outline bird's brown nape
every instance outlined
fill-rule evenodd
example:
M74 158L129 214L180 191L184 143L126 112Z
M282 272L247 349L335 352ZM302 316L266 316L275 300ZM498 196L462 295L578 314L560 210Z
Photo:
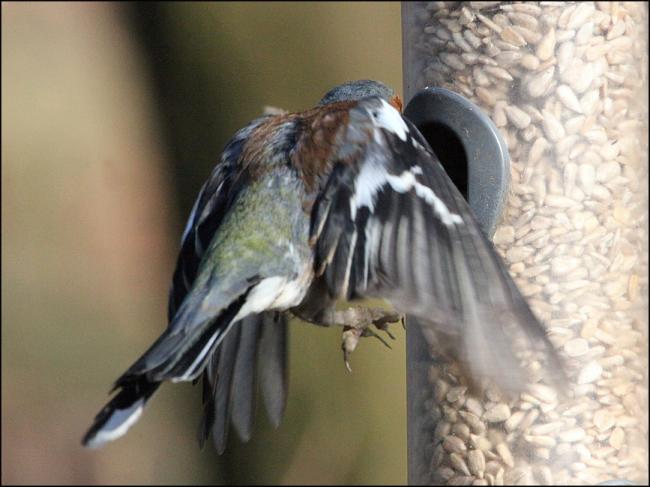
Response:
M403 102L400 96L397 94L390 98L389 103L401 113L402 113L403 106Z
M336 138L339 132L349 123L349 109L358 103L354 101L346 101L334 103L300 113L302 120L303 128L291 157L292 165L300 171L308 193L317 190L318 182L323 175L329 172L332 164L331 158L336 144Z

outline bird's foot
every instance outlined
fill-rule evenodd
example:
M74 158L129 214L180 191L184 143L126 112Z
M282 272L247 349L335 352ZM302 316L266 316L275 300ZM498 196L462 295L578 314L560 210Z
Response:
M388 342L370 327L374 326L377 330L385 332L390 339L395 339L388 329L389 324L400 322L403 324L404 317L398 313L380 308L366 308L356 307L345 310L336 312L337 323L343 326L342 343L342 347L345 366L351 372L349 361L350 354L355 350L361 337L366 337L371 336L376 338L389 348L391 348Z

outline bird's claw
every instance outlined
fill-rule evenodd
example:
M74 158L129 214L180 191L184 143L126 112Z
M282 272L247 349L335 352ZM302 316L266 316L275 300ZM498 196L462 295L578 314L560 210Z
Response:
M377 323L373 323L377 329L386 333L390 339L395 340L396 338L388 329L389 322L384 322L379 324ZM362 336L373 336L377 338L389 348L391 348L389 344L379 335L373 331L366 327Z
M355 350L358 344L360 337L363 336L363 329L353 327L349 326L344 326L344 330L342 336L342 347L345 365L348 371L353 372L349 363L349 357L351 353Z
M389 343L380 335L370 328L371 325L387 334L390 339L395 340L395 336L388 330L388 325L400 321L403 323L404 317L396 313L392 313L382 309L378 308L368 310L371 318L353 326L349 325L345 325L343 329L342 342L342 347L345 365L348 371L352 371L349 361L350 354L355 350L361 337L366 337L371 336L376 338L380 341L387 347L392 349Z
M371 336L376 338L383 344L390 349L392 349L389 343L376 332L369 328L365 328L361 334L361 337L366 337ZM393 341L396 338L385 328L381 328L377 327L378 329L384 331Z

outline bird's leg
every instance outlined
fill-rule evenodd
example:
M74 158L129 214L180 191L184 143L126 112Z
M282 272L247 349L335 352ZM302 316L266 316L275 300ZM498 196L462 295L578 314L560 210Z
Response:
M351 308L335 313L340 313L339 320L343 327L342 342L342 347L345 366L351 373L351 368L349 362L349 356L356 348L361 337L366 337L371 336L376 338L389 348L391 348L387 341L370 327L372 325L378 330L384 331L391 339L395 339L388 329L388 325L400 321L403 323L403 316L395 312L386 310L382 308Z
M373 326L378 330L384 331L391 339L396 339L388 330L388 325L400 321L404 327L404 315L378 307L371 307L353 306L343 310L335 310L333 303L329 306L320 307L316 310L308 308L292 308L292 313L299 318L314 324L322 326L343 326L342 343L342 348L346 367L350 372L349 357L356 347L361 337L373 336L378 339L389 348L391 348L387 341L370 327Z
M403 321L403 317L398 313L379 308L352 307L345 310L337 311L333 311L333 320L336 325L343 326L342 341L342 347L345 365L350 372L349 356L356 348L361 337L371 336L377 338L387 347L391 348L387 341L370 327L373 326L379 330L384 331L393 341L395 338L388 330L388 325L399 321Z

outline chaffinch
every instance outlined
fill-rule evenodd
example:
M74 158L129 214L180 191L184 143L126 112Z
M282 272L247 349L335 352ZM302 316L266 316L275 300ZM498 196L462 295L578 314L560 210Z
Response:
M287 321L289 312L311 323L345 325L343 346L346 359L359 337L369 334L370 323L384 330L386 323L399 320L399 314L354 308L336 312L336 301L381 297L398 310L419 318L431 343L448 348L474 378L492 380L506 390L520 390L527 382L518 359L512 329L542 351L555 369L562 368L545 332L511 279L500 257L480 229L469 207L416 127L401 115L402 100L391 89L380 82L364 80L344 83L328 92L314 109L262 116L238 131L225 147L221 159L199 193L182 236L182 244L169 297L168 328L114 384L118 392L100 412L82 442L92 448L122 436L137 421L145 405L163 381L196 381L202 374L204 410L199 432L201 446L211 432L218 452L224 451L230 421L245 442L251 437L256 391L256 368L269 419L277 427L285 409L287 388Z

